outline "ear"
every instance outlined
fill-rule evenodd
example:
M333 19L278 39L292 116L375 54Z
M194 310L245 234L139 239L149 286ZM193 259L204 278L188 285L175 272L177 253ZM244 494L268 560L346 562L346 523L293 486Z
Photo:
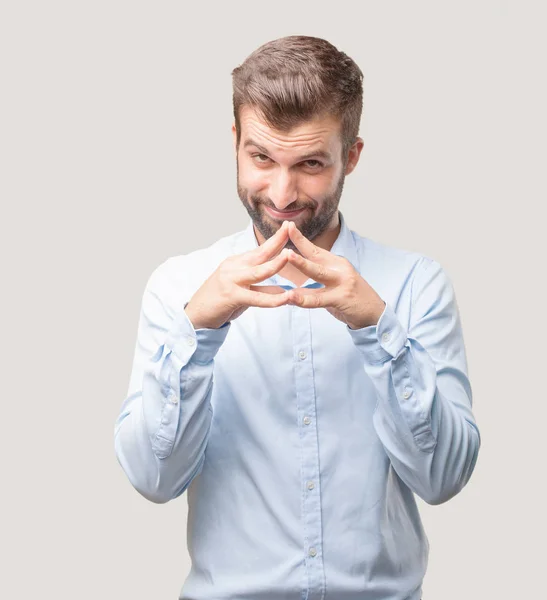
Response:
M237 133L235 123L235 121L232 125L233 142L234 146L235 153L237 154Z
M364 146L364 141L361 137L357 137L355 142L348 152L348 159L345 171L345 175L350 174L355 168L359 160L361 152Z

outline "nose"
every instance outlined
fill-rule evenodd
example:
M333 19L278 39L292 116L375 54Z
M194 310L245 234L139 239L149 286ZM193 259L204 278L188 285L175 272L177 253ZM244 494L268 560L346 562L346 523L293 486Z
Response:
M270 197L277 210L284 210L290 205L296 201L298 196L297 193L296 184L294 175L285 170L279 170L273 177L270 187Z

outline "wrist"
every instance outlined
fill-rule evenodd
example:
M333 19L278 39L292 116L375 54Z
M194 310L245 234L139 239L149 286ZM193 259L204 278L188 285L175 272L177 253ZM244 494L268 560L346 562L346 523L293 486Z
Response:
M203 326L203 325L199 323L199 321L195 315L193 314L192 309L189 305L189 302L185 302L183 309L191 323L195 331L196 330L204 327Z
M360 322L351 323L347 323L348 327L353 330L361 329L366 327L378 325L379 320L383 313L386 305L385 301L381 301L378 306L373 312Z
M227 324L229 322L226 322L220 325L213 325L202 321L193 313L191 305L190 307L188 301L183 308L194 329L194 330L203 329L219 329Z

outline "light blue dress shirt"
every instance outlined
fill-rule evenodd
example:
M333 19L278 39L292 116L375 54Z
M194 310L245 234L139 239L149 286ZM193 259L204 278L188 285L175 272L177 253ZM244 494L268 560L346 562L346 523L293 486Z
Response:
M268 309L253 307L219 329L194 329L182 307L224 259L258 246L251 219L245 230L221 239L206 248L166 259L149 277L142 300L135 353L128 392L114 426L116 457L134 488L151 502L166 503L187 491L188 509L187 546L193 564L179 596L185 600L420 600L430 547L420 519L414 493L430 504L444 503L464 488L474 470L481 437L472 412L472 396L459 311L451 282L438 262L420 254L384 245L350 231L340 211L341 230L330 252L345 257L387 304L377 324L353 331L323 308L305 309L291 305ZM277 274L262 284L296 286ZM309 278L306 286L321 286Z

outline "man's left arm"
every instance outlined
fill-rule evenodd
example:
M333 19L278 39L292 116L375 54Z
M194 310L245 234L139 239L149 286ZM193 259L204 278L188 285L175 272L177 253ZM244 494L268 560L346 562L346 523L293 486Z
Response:
M472 413L472 391L467 372L467 362L460 317L453 286L439 263L428 257L421 257L415 268L411 290L411 311L408 332L402 325L390 304L386 303L346 259L316 246L291 223L288 234L301 254L289 251L290 263L316 281L325 284L321 289L296 288L289 292L287 303L307 308L324 308L335 317L345 323L354 343L363 356L364 367L376 390L378 399L373 416L374 427L396 472L409 488L431 505L443 503L461 491L468 481L475 467L481 442L479 431Z
M429 258L423 256L417 266L412 286L411 324L407 333L390 304L386 304L376 324L356 329L348 328L349 334L364 358L364 367L377 392L378 400L373 417L373 424L397 474L417 495L430 504L439 504L447 501L461 491L470 478L475 466L481 441L479 431L472 412L472 391L467 372L467 360L460 317L453 286L440 264Z

